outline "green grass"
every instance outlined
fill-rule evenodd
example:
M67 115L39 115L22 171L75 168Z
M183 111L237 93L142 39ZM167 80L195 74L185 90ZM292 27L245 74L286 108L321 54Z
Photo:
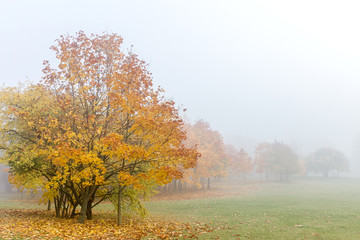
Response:
M152 201L145 204L152 216L159 218L192 223L205 223L213 227L215 231L198 235L202 239L283 239L322 239L326 240L345 239L353 240L360 239L360 180L342 179L310 179L287 184L261 184L258 190L251 191L237 197L215 198L175 201ZM37 204L18 201L0 201L0 208L40 208ZM97 209L112 210L111 204L105 204Z
M206 222L214 227L217 231L200 235L200 239L209 239L218 237L220 239L337 239L360 239L360 180L328 180L303 181L291 184L272 184L264 185L262 190L257 191L247 196L225 198L179 201L150 202L146 205L148 209L154 216L165 216L183 221L196 222Z

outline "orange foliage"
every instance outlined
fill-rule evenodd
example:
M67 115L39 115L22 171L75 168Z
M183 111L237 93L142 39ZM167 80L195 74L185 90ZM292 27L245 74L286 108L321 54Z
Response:
M180 178L184 169L195 166L198 155L194 148L183 146L187 136L183 129L183 122L173 101L165 99L161 88L156 89L152 88L152 77L145 64L132 52L124 53L121 48L122 38L115 34L95 35L88 36L81 31L74 36L62 36L52 48L59 62L58 68L51 68L49 61L44 62L45 67L43 71L45 75L43 81L38 87L36 96L29 90L31 101L38 104L36 111L31 106L19 107L15 104L8 107L8 111L16 120L18 131L27 131L30 141L22 141L15 156L13 152L6 153L15 161L25 160L24 154L28 154L27 160L41 159L40 169L31 168L27 170L39 171L46 181L45 186L49 196L56 196L59 191L65 192L73 206L82 206L81 217L86 213L90 201L95 201L97 190L114 191L118 185L144 189L149 184L166 184L173 178ZM16 176L21 180L21 172L17 172Z
M219 132L211 129L209 124L203 120L196 122L193 126L188 126L187 133L188 133L187 146L196 146L198 152L202 155L198 160L196 168L190 169L184 172L184 177L183 181L194 184L198 187L202 186L201 185L201 181L205 178L209 178L219 176L224 176L227 174L226 169L226 165L227 157L225 151L225 146L222 137Z
M256 172L261 173L262 173L267 170L266 160L266 156L265 156L267 152L270 148L271 147L270 143L266 142L261 142L263 143L259 143L255 150L255 153L254 164L256 167Z
M241 174L244 179L245 179L245 175L249 173L253 168L253 163L252 165L251 157L246 153L244 149L241 149L233 158L232 156L230 163L232 171L235 174Z

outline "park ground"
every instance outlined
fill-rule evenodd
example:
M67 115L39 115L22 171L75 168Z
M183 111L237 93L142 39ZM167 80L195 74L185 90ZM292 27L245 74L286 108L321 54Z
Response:
M56 219L53 212L47 212L44 205L39 205L37 201L23 196L23 200L16 194L6 195L0 202L0 239L11 239L15 240L32 239L199 239L320 239L328 240L337 239L360 239L360 180L348 179L316 179L301 179L288 183L256 183L242 184L236 181L222 181L214 185L212 189L207 191L191 192L166 196L161 195L146 203L150 215L145 218L130 216L125 217L123 226L117 227L115 220L115 215L112 205L108 203L101 205L95 212L95 220L88 221L84 224L77 224L76 220Z

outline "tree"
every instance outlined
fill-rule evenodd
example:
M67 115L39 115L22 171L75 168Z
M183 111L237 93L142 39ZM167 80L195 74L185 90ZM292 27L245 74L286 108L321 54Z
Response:
M189 183L193 184L197 188L205 188L205 180L207 180L207 188L210 188L210 181L211 177L223 176L226 175L226 163L227 159L225 151L225 146L222 137L220 133L216 131L211 129L210 124L202 120L200 120L193 125L188 127L187 134L188 132L187 146L196 146L198 151L202 155L199 159L195 168L189 169L185 172L183 181Z
M33 146L37 138L37 133L32 131L30 126L26 120L27 116L23 111L31 112L31 115L41 115L44 108L48 107L52 99L47 95L42 87L31 85L29 86L21 85L17 87L2 89L0 96L0 133L2 137L0 139L0 147L3 151L2 157L2 161L11 167L9 179L17 188L35 189L39 187L45 188L45 182L44 178L51 177L46 175L49 174L53 174L51 167L46 165L42 157L35 157ZM22 113L18 115L15 109L22 109ZM45 175L43 169L48 169Z
M266 160L266 155L269 150L270 150L271 144L267 142L261 142L263 143L259 143L255 150L254 165L255 167L256 165L256 172L260 174L264 173L265 171L266 181L270 180L268 178L268 166Z
M234 160L232 163L233 171L239 174L241 174L244 184L246 181L246 176L253 168L253 166L251 158L245 150L241 148L241 149L233 160Z
M234 168L233 166L236 161L237 163L236 158L239 150L234 146L231 144L226 144L225 147L225 152L227 159L228 163L227 167L227 171L229 175L228 177L230 178L233 176L238 174L238 173Z
M236 149L231 145L227 145L226 147L226 151L228 156L229 162L229 172L234 175L241 175L244 183L246 182L246 175L250 173L253 169L253 165L251 157L248 154L245 150L241 148L239 152L237 149Z
M280 142L275 141L272 143L263 143L259 144L255 151L256 155L255 159L255 163L257 166L257 170L260 174L265 171L267 180L269 179L269 174L275 175L282 182L287 182L290 176L299 172L300 168L297 156L288 145Z
M57 68L51 68L49 61L44 62L45 67L43 71L45 76L41 84L35 86L31 85L22 89L3 89L1 120L3 137L1 145L5 152L4 159L6 159L15 182L22 183L23 176L33 175L43 181L42 187L46 190L45 195L49 198L54 197L56 212L65 211L74 216L76 207L80 205L79 222L83 223L86 218L91 219L92 215L91 209L105 199L117 193L118 222L121 222L122 197L131 195L131 201L139 202L137 193L150 190L157 184L166 184L174 178L181 178L183 170L195 166L198 154L194 148L183 146L187 135L183 129L183 122L173 101L165 99L161 87L155 90L152 86L152 78L145 63L138 59L137 55L131 52L125 53L120 47L123 39L115 34L93 35L88 36L81 31L74 36L61 36L56 45L50 48L55 51L59 64ZM16 96L11 94L18 91Z
M308 157L306 164L306 166L309 172L322 173L324 177L328 177L330 173L334 171L336 175L337 177L339 173L339 172L348 171L348 167L349 165L348 160L343 153L337 150L328 148L321 148L323 149L319 149Z
M295 154L289 146L283 143L277 142L271 143L271 147L266 155L266 160L269 171L279 176L279 180L282 182L286 182L289 181L289 177L294 174L299 172L300 168L299 169L298 158L296 154Z

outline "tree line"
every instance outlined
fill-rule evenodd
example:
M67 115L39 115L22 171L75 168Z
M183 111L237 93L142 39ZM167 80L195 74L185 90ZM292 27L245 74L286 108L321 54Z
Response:
M325 177L331 176L338 176L340 172L347 172L349 166L348 159L339 150L328 148L322 148L318 150L306 157L299 157L290 146L282 142L277 141L271 142L261 142L255 147L254 152L247 152L242 148L239 149L232 145L225 144L221 135L218 131L212 129L208 122L201 120L193 124L187 124L186 130L188 135L186 142L189 145L193 145L197 146L197 150L201 154L196 166L185 171L181 179L175 179L170 183L160 188L160 192L173 192L180 193L186 190L200 190L209 189L213 180L228 177L240 179L242 183L248 182L250 177L252 181L264 181L289 182L293 176L303 176L313 174L321 174Z

